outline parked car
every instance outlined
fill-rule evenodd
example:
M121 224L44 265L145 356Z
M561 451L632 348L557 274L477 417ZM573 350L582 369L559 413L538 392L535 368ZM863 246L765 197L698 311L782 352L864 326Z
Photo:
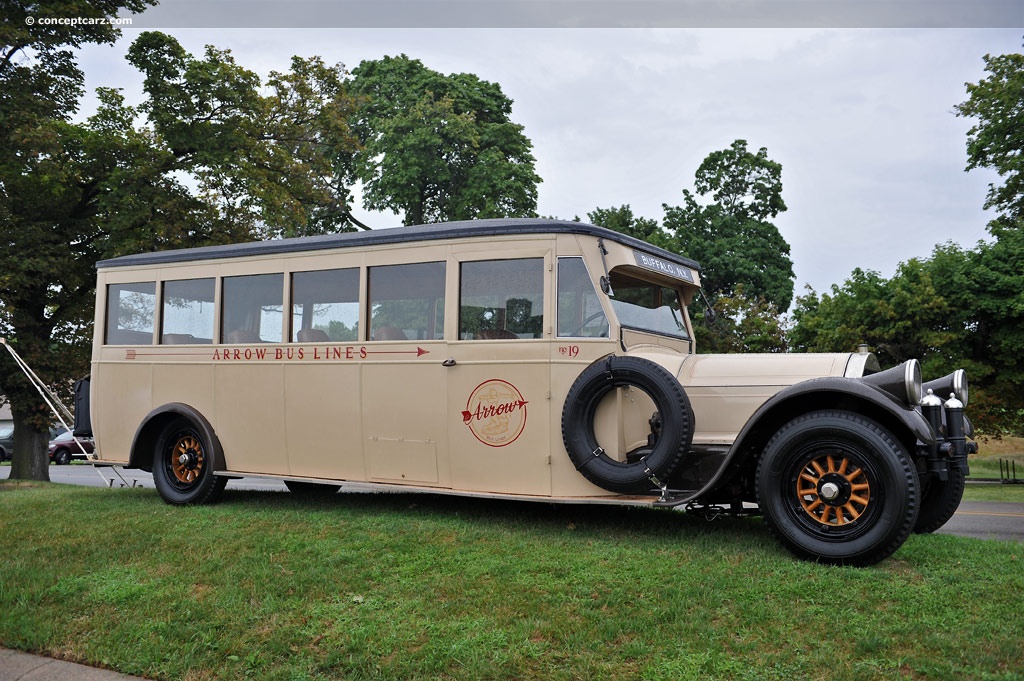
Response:
M12 459L14 441L14 430L13 426L4 426L0 428L0 462Z
M13 425L0 426L0 462L12 460L14 449L14 429ZM54 440L63 435L62 434L70 436L67 430L62 426L58 425L50 428L49 433L50 444L49 451L50 460L53 460L53 454L54 450L53 446ZM81 454L81 452L75 447L76 453Z
M77 438L78 444L70 431L65 431L49 442L49 459L54 463L61 465L68 464L74 459L86 459L88 454L94 453L94 442L92 438Z

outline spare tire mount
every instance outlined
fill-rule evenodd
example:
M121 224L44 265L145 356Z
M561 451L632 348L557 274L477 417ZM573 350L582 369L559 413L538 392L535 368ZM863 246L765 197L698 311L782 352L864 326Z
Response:
M658 363L639 357L610 355L589 365L575 381L569 390L563 407L562 430L564 445L577 470L593 483L604 489L625 494L648 493L657 488L664 497L667 490L666 481L689 450L694 429L694 418L689 399L676 378ZM639 388L655 403L660 420L660 430L653 430L650 450L638 459L624 462L611 458L597 440L594 427L595 416L598 406L608 393L617 388L628 386Z

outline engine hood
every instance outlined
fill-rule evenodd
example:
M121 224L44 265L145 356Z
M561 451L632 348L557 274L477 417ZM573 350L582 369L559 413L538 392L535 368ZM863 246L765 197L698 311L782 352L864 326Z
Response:
M825 377L842 377L857 378L880 370L877 358L871 353L830 353L738 354L690 355L683 362L678 375L681 385L688 387L765 386L783 387L811 379Z

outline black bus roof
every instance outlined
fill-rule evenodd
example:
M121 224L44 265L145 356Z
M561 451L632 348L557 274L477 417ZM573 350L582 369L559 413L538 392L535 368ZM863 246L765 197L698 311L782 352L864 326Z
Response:
M581 222L558 220L519 218L509 218L452 222L341 233L141 253L99 261L96 265L98 269L117 267L142 266L208 260L306 252L323 250L477 237L564 233L588 235L613 241L675 263L700 271L700 266L697 262L630 236L605 228Z

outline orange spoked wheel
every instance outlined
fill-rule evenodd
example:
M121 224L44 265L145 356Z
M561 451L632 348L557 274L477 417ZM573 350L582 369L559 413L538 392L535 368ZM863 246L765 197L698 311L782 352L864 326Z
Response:
M195 484L202 474L205 463L205 453L202 440L194 434L189 432L181 432L172 447L172 452L170 457L171 469L174 476L178 483L185 485Z
M823 453L808 461L796 482L796 494L804 511L813 519L823 525L840 527L857 521L869 507L871 502L871 482L864 469L842 451Z
M758 503L770 531L797 556L827 563L864 566L879 562L899 548L916 525L920 504L919 480L915 466L902 443L880 424L860 414L843 410L826 410L806 413L793 419L781 427L764 447L758 467L755 485Z
M168 503L178 505L206 503L214 501L226 485L226 478L213 474L209 437L188 418L176 418L163 429L154 453L153 470L154 483L163 499Z

